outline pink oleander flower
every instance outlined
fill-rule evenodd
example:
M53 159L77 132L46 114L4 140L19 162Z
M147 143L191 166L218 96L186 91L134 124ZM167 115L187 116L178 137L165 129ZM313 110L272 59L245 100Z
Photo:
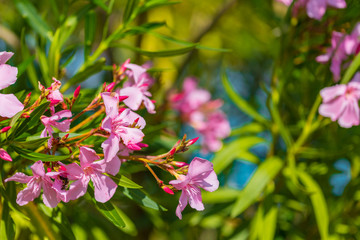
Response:
M317 57L316 60L321 63L325 63L331 60L331 64L330 69L333 74L335 83L336 82L340 81L342 62L345 61L350 55L355 54L355 55L359 52L360 44L360 39L359 41L360 33L360 24L357 24L353 31L350 35L346 35L342 33L334 31L332 34L331 47L327 49L326 53Z
M195 209L199 211L204 210L204 206L202 202L201 192L200 187L207 191L212 192L218 189L219 183L217 176L213 169L213 164L207 160L196 157L192 161L189 166L187 175L178 175L177 180L173 180L169 182L171 184L177 189L182 191L176 211L176 215L182 220L182 216L181 212L185 209L189 201L190 206Z
M66 201L74 200L82 196L86 193L90 178L93 183L94 187L94 194L96 201L104 203L111 199L115 192L117 188L117 184L109 177L102 173L108 173L112 175L116 175L119 169L115 166L109 166L110 163L104 160L96 161L100 159L96 154L95 150L85 147L81 147L79 156L80 162L80 166L75 163L70 164L66 166L67 178L71 181L76 181L71 183L70 187L66 195Z
M10 155L2 148L0 148L0 158L6 161L12 161L12 159Z
M15 83L17 79L18 68L5 64L14 54L10 52L0 52L0 90L1 90ZM2 117L11 118L17 113L23 110L24 108L23 104L20 102L14 94L0 94L0 116Z
M348 128L359 125L359 121L360 115L359 106L358 102L360 98L360 82L354 80L347 84L340 84L322 89L320 92L323 102L319 107L319 114L323 116L328 117L333 121L337 121L341 127ZM356 73L355 79L360 79L360 73Z
M59 90L61 86L61 82L55 78L52 78L53 82L54 81L49 88L46 89L50 92L49 93L46 97L47 100L50 101L50 109L52 114L54 114L55 110L55 106L60 103L64 101L63 98L63 96ZM39 82L39 86L40 90L45 88L43 87Z
M135 111L139 109L141 104L143 103L149 113L155 113L155 106L153 102L148 98L152 96L148 89L153 84L153 80L146 71L148 70L141 66L134 64L127 63L123 66L127 69L124 73L128 76L128 80L124 84L123 88L118 91L121 96L128 96L128 98L123 101L129 108Z
M27 183L27 187L18 193L16 202L21 206L26 204L31 201L32 201L40 195L41 189L43 189L43 201L45 205L51 208L55 208L60 201L57 195L57 192L52 188L53 183L50 178L50 177L45 174L45 172L42 161L38 161L31 166L33 176L28 176L23 173L16 173L11 177L5 179L5 182L12 181L23 183Z
M50 138L48 141L48 147L51 148L52 146L53 133L54 131L52 127L54 127L58 129L63 132L65 132L69 131L70 126L71 122L71 119L66 119L60 122L58 121L64 118L69 118L73 117L71 111L67 110L63 110L56 113L49 117L45 116L41 116L41 122L44 124L45 128L41 134L40 137L46 137L50 136Z
M128 148L132 150L141 150L141 144L140 144L143 139L144 135L142 131L146 124L144 119L139 115L135 113L128 109L122 109L119 113L119 97L117 93L102 93L101 95L103 99L105 107L106 112L106 116L102 123L102 128L110 133L109 138L103 142L102 146L104 153L104 158L106 162L114 161L118 163L117 165L120 167L120 161L117 155L120 150L123 151L123 149L120 149L121 144L123 144Z
M298 9L306 7L307 15L311 18L318 20L321 20L326 11L328 5L329 6L340 9L345 8L346 8L346 4L345 0L298 0L294 3L293 14L293 15L297 15ZM291 0L276 0L280 2L281 2L287 6L290 6L293 1Z

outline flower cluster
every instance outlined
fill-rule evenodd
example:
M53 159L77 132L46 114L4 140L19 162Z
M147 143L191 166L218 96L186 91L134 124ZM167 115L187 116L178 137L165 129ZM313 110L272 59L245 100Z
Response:
M115 193L118 185L114 181L113 177L118 174L122 161L137 161L142 162L154 176L160 187L169 194L174 194L173 191L182 190L179 206L176 212L177 216L181 218L181 212L189 200L191 207L200 210L204 209L201 199L200 187L208 191L213 191L217 189L219 184L211 163L204 159L196 158L189 164L174 161L174 154L187 151L196 139L186 140L186 136L175 144L169 152L156 156L139 156L132 154L148 146L143 141L146 122L144 118L134 111L144 108L151 114L155 114L155 106L149 91L150 86L155 82L147 72L147 66L140 66L133 64L129 60L119 67L114 66L114 78L112 83L103 86L101 91L84 110L74 115L72 109L77 99L80 95L80 86L75 90L72 99L67 98L60 92L61 82L54 78L50 87L46 88L39 82L40 96L31 106L26 107L30 100L30 93L26 98L24 102L25 107L12 95L8 98L10 102L1 102L0 113L5 120L23 110L21 117L26 118L31 117L33 111L43 104L48 104L45 113L39 118L44 127L39 138L48 138L46 147L41 148L44 154L57 155L59 149L67 149L71 156L67 160L71 162L49 161L42 159L36 162L31 166L32 176L18 172L4 181L15 181L28 185L18 193L16 202L23 206L41 195L41 191L44 204L52 208L57 206L61 201L65 203L77 199L86 193L89 185L94 189L95 200L103 203L109 201ZM196 110L198 115L203 114L203 119L198 119L198 124L204 124L206 120L211 124L224 124L225 116L218 110L208 113L212 105L221 106L214 101L211 105L199 104L203 111ZM3 88L15 82L17 69L3 63L13 54L3 53L1 58L0 75L5 79ZM178 179L166 184L152 171L149 163L168 172ZM80 129L94 119L103 116L99 125L89 131L71 136L70 134ZM100 149L101 153L96 153L95 146L83 143L90 137L104 138ZM217 141L222 135L216 133L203 133L209 141ZM0 158L11 162L11 157L4 149L0 149ZM77 120L91 111L96 111L78 123ZM58 131L68 133L60 139ZM11 127L4 127L0 133L7 132ZM11 108L12 112L7 111L6 107ZM226 125L226 134L230 131Z
M345 0L298 0L294 3L293 10L293 15L296 16L301 8L306 8L307 15L311 18L319 20L321 20L325 13L328 5L329 6L340 9L345 8L346 8L346 4ZM287 6L290 6L293 2L293 0L276 0L280 2L281 2Z
M184 80L183 91L179 93L171 95L170 100L173 108L179 111L183 121L187 123L191 126L203 137L202 146L202 150L205 152L209 151L214 152L220 149L222 146L221 140L229 136L231 129L228 121L224 113L220 109L222 103L221 99L211 100L211 94L206 90L197 87L197 82L195 78L189 77Z

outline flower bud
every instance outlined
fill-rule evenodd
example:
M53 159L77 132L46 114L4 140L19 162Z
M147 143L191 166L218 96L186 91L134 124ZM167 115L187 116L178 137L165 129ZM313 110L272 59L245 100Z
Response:
M73 95L75 99L77 98L80 92L81 86L80 85L75 89L74 94L75 95Z
M10 156L4 149L0 148L0 158L6 161L10 161L11 163L12 159Z
M175 166L180 168L185 166L190 165L184 162L180 162L174 161L171 163Z
M174 195L174 192L168 187L164 185L160 187L165 191L165 192L169 194Z
M115 82L113 82L109 84L105 89L106 92L111 92L115 86Z
M189 146L194 144L199 138L200 137L195 137L197 138L192 139L188 141L187 140L186 146Z
M123 101L129 97L127 96L119 96L119 102Z
M31 92L29 92L25 98L23 105L25 106L29 103L31 96Z
M3 128L0 130L0 134L1 133L7 132L10 128L11 130L11 126L8 126Z
M173 147L170 152L170 155L174 155L176 152L176 147Z

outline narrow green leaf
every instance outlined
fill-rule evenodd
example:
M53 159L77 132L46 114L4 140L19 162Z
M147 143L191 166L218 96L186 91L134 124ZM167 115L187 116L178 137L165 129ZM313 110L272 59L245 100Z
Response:
M182 2L181 1L177 1L159 0L154 0L152 1L146 1L144 5L139 8L139 13L141 13L149 10L153 8L165 6L177 4Z
M41 17L41 16L36 10L34 6L27 0L16 0L15 3L17 9L21 14L22 16L32 28L35 31L40 35L45 38L49 40L52 40L52 33L51 29L47 24Z
M233 141L223 147L220 151L216 153L214 158L212 162L213 162L214 166L214 171L218 174L220 173L234 161L235 159L240 158L247 160L251 162L258 163L258 158L254 155L248 152L248 149L257 144L265 141L264 139L256 136L244 136Z
M47 140L48 142L49 137L45 137L47 138L40 138L35 140L25 141L19 142L15 141L10 144L12 144L18 147L28 149L33 149L38 148L38 147L43 145Z
M9 205L8 205L7 201L4 201L2 205L2 216L0 224L0 239L2 239L6 240L6 239L10 240L15 239L15 227L13 219L11 218Z
M265 130L264 126L261 124L254 122L247 124L241 127L232 129L231 134L231 136L241 135L252 134L256 134Z
M40 91L38 88L38 81L37 74L35 69L34 64L28 64L26 68L26 71L31 84L35 90L36 91ZM23 28L21 34L21 50L22 58L24 59L28 59L35 58L35 56L31 56L30 52L26 44L25 39L25 28ZM29 62L32 63L33 63L33 61ZM23 71L22 68L21 70Z
M76 84L78 84L85 80L89 77L101 71L105 65L106 60L104 59L106 58L102 58L93 63L94 64L89 65L82 70L77 73L62 86L61 91L64 92L70 87Z
M301 181L304 185L306 190L310 193L310 200L311 200L315 215L316 220L319 230L321 238L325 240L330 238L329 237L329 215L326 201L324 196L320 187L316 182L310 175L305 172L301 171L297 171L298 176Z
M117 227L121 229L121 228L125 227L125 223L119 213L119 210L121 210L117 207L110 201L103 203L97 202L94 200L96 206L99 211L111 222Z
M169 50L155 51L149 51L143 50L139 48L123 44L116 43L111 45L112 47L116 47L127 48L134 51L139 53L145 56L152 57L167 57L181 55L189 52L195 48L197 46L195 45L194 45L187 47Z
M126 5L125 8L123 16L123 21L124 25L125 25L134 18L132 16L138 4L139 0L128 0Z
M225 72L222 75L222 83L227 94L237 107L242 111L247 114L255 120L267 126L269 124L268 120L267 120L262 116L245 100L239 95L235 92L229 81Z
M109 9L107 5L105 4L103 0L91 0L92 2L93 3L105 10L108 14L109 13Z
M71 155L61 155L63 156L50 155L39 153L33 152L26 149L20 148L16 146L12 145L10 145L19 155L25 158L33 161L37 161L40 160L44 162L61 161L62 161L71 157Z
M261 240L273 240L275 235L277 223L277 219L278 209L276 205L275 205L270 208L270 209L266 214L264 217L263 222L263 227L260 237L261 235Z
M30 56L26 58L25 59L25 60L17 66L18 68L18 73L17 77L19 78L25 71L32 62L34 61L35 57L36 56Z
M120 229L121 230L126 233L132 236L136 236L138 232L137 231L136 227L133 221L119 208L117 208L117 211L120 216L124 222L126 226Z
M91 51L92 44L94 40L96 31L96 14L94 10L92 10L88 12L85 18L85 43L84 56L85 62L89 55L90 55Z
M21 115L22 115L23 111L21 111L16 114L11 118L9 126L13 127L18 120Z
M138 189L122 188L122 191L124 195L133 200L139 204L145 207L151 208L151 209L167 211L167 209L157 203L150 198L142 191Z
M245 210L252 204L253 204L263 191L266 186L278 173L281 169L283 165L283 161L279 158L275 157L272 157L265 160L258 168L253 176L250 180L246 187L242 190L237 199L235 203L231 212L231 217L235 217L242 213Z
M359 69L360 65L360 54L357 54L357 55L351 64L347 69L343 78L341 81L342 84L347 84L352 78L358 69Z
M123 187L137 189L143 188L143 187L137 184L128 178L123 175L117 175L121 177L120 178L114 177L112 177L113 180L118 183L118 185Z
M203 202L208 203L225 203L234 201L238 196L241 191L236 189L224 188L219 188L219 189L213 192L208 192L204 191L202 194L202 198Z

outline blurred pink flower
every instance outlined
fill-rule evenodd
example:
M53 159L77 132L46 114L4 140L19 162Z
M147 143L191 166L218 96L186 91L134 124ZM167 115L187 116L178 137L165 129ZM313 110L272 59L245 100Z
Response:
M5 64L14 54L10 52L0 52L0 90L1 90L15 83L17 79L18 68ZM0 94L0 116L10 118L14 116L17 113L23 110L24 108L23 104L20 102L14 94Z
M141 66L134 64L129 63L124 65L126 68L125 74L128 76L128 81L125 82L123 87L119 91L120 96L128 96L128 98L123 101L129 108L135 111L139 109L142 102L149 113L155 113L155 106L153 102L148 98L152 96L148 89L152 85L154 81L146 71L148 70Z
M358 102L360 98L360 82L354 81L347 84L340 84L322 89L320 92L323 102L319 108L319 113L323 116L330 117L333 122L337 120L340 126L345 128L349 128L353 126L359 125L360 112L359 111L359 106ZM360 78L360 73L357 73L355 78Z
M67 193L66 201L74 200L82 196L86 193L89 181L92 180L94 187L94 194L96 201L104 203L111 199L115 192L117 188L117 184L109 177L102 173L108 173L116 176L117 172L115 171L109 172L105 169L112 169L107 166L109 164L104 160L96 161L100 159L99 158L94 150L86 147L80 147L80 153L79 157L80 161L80 166L75 163L70 164L66 166L67 178L71 181L76 181L71 184L68 192Z
M12 159L10 155L2 148L0 148L0 158L6 161L12 161Z
M54 81L48 89L47 87L47 91L49 91L48 95L46 97L47 100L50 101L50 110L53 115L55 111L55 106L59 103L64 101L63 98L63 96L59 90L61 86L61 82L55 78L53 76L52 80ZM39 83L39 89L41 90L46 88Z
M102 146L104 153L104 158L106 162L114 161L117 162L116 166L120 167L120 161L117 155L120 150L125 151L119 147L123 144L128 148L132 150L140 150L142 146L138 144L143 140L144 135L142 131L146 124L144 119L139 115L135 113L128 109L125 109L119 112L119 97L117 93L110 93L106 92L101 94L103 99L106 111L106 116L102 123L102 128L110 133L109 138L103 142Z
M53 133L54 131L52 127L57 127L60 131L65 132L69 131L70 126L71 122L71 119L66 119L60 122L57 122L63 118L68 118L72 117L72 115L71 111L67 110L63 110L56 113L49 117L45 116L41 116L41 122L44 124L45 128L42 132L40 136L41 137L46 137L50 136L50 138L48 141L48 147L51 148L52 146Z
M332 34L331 47L327 49L326 53L317 57L316 60L321 63L325 63L331 60L331 64L330 69L333 74L335 83L339 81L341 76L341 70L342 62L346 60L349 55L355 54L355 55L359 52L360 42L359 38L360 36L360 24L357 24L353 31L350 35L346 35L342 33L334 31Z
M190 206L195 209L199 211L204 210L204 206L202 202L201 192L200 188L203 188L204 190L212 192L218 189L219 183L217 176L213 169L213 164L207 160L196 157L192 161L189 166L187 175L178 175L177 180L173 180L169 182L171 184L177 189L182 191L176 211L176 215L182 220L182 216L181 212L185 209L189 201Z
M32 201L40 195L41 189L43 189L43 201L45 205L51 208L56 207L60 200L57 195L56 191L52 187L53 183L50 178L50 177L46 175L44 169L42 161L38 161L31 166L33 176L28 176L23 173L18 172L11 177L5 179L5 182L12 181L16 181L22 183L27 183L27 187L18 193L16 202L21 206L26 204L31 201Z
M346 8L346 4L345 0L297 0L294 4L293 11L293 15L297 15L298 12L300 8L302 8L306 7L307 15L311 18L319 20L321 20L326 11L328 5L329 6L340 9L345 8ZM281 2L287 6L290 6L293 1L291 0L276 0L280 2Z

